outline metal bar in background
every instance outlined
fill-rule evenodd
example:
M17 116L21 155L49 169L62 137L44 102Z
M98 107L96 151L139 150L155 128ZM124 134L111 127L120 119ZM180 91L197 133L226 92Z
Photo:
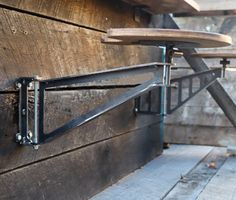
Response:
M213 84L210 85L207 89L213 98L217 103L222 110L233 125L235 128L236 126L236 106L233 100L232 99L222 86L219 81L216 80ZM204 59L196 57L191 56L193 53L197 53L195 49L183 49L179 48L184 54L184 58L195 72L199 72L209 70L209 69L207 65L203 60ZM162 28L168 28L179 29L178 25L175 22L173 18L169 15L165 15L163 23L164 27Z
M171 80L171 84L176 83L178 83L178 89L177 87L178 93L177 103L173 106L172 107L172 103L171 92L173 88L172 87L168 87L167 98L167 103L168 101L167 108L167 113L170 114L172 113L197 94L201 91L206 88L210 85L214 83L216 80L216 79L221 77L221 68L217 68L219 69L210 70L189 75L178 78L173 79ZM184 80L188 80L188 96L184 99L182 99L183 93L183 81L186 81ZM200 85L197 90L193 91L193 85L194 87L193 80L194 77L198 77L200 81Z

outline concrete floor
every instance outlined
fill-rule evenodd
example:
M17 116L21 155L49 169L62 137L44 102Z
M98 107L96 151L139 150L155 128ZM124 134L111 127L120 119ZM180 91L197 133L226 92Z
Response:
M236 200L236 157L227 157L226 148L218 147L201 146L191 145L172 145L169 149L165 150L163 154L152 161L140 169L131 174L92 198L92 200L155 200L159 199L170 200L183 200L187 199L191 200L195 199L202 200L208 199L216 200L220 199L225 200Z

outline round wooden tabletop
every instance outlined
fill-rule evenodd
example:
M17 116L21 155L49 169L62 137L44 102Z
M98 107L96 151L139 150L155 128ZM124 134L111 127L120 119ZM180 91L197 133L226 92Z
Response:
M174 29L168 29L146 28L118 28L116 29L109 29L106 35L102 39L102 43L121 45L130 45L137 44L144 45L165 46L169 45L173 46L177 48L202 48L221 47L228 46L232 44L232 40L230 36L214 33L195 31L184 30Z
M211 59L215 58L230 59L236 58L236 53L232 53L220 52L204 52L202 53L196 53L192 54L192 56L204 58L209 58L209 59L213 58Z

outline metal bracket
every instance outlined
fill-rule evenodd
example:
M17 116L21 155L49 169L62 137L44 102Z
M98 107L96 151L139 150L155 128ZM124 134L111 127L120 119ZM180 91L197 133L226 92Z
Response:
M16 141L20 143L21 144L33 144L32 135L33 137L32 132L28 127L29 121L29 116L28 118L29 113L28 106L28 94L29 88L33 87L32 86L32 82L34 81L34 78L32 77L22 77L16 82L16 86L19 90L19 131L16 135Z
M147 63L149 64L138 65L103 71L79 76L56 78L58 79L40 80L35 77L23 77L16 82L20 92L19 111L19 131L16 135L16 141L21 144L28 145L32 145L38 149L38 144L46 142L64 134L68 131L74 128L82 125L113 109L129 100L131 100L141 96L163 85L162 82L163 64L159 63ZM65 87L71 85L91 82L105 80L111 80L116 78L127 77L145 73L150 73L154 74L152 79L130 89L126 92L104 104L99 106L85 114L79 116L56 129L48 133L45 133L44 128L44 106L45 100L44 95L46 90ZM34 100L34 126L33 131L29 129L28 123L29 123L28 113L29 111L28 100L29 86L33 86Z
M16 135L16 141L21 144L28 145L32 145L37 149L39 144L49 141L64 134L68 131L76 127L78 127L121 105L129 100L134 100L135 107L134 108L135 114L147 114L158 115L161 117L166 114L163 110L167 109L167 113L170 114L195 95L200 91L215 81L217 77L220 77L221 69L216 69L198 73L170 80L170 64L148 63L149 64L138 65L103 71L80 76L64 77L55 79L41 80L37 77L24 77L19 79L16 84L19 89L19 131ZM48 133L45 133L44 128L44 106L45 100L44 95L46 90L58 88L62 90L65 86L104 80L112 80L116 78L127 77L144 73L153 73L153 78L128 90L122 94L84 114L77 117L58 128ZM34 115L33 130L29 130L29 107L28 103L29 91L34 94ZM175 83L178 83L178 104L171 108L171 92L172 88L169 86ZM182 100L182 82L187 79L189 80L189 95L186 99ZM194 77L198 77L200 81L200 87L195 91L193 91L193 81ZM153 101L153 99L158 99L158 101Z
M142 95L135 99L135 103L134 108L135 113L144 114L159 115L163 115L161 107L163 106L161 102L163 102L162 101L163 85L161 87L161 85L155 89L150 91L146 94ZM153 98L154 96L155 98ZM153 100L155 99L155 101ZM147 101L147 105L146 103Z
M168 86L167 95L167 114L170 114L176 110L194 96L202 90L206 88L214 82L217 78L221 77L221 68L216 68L218 69L209 70L185 76L178 78L173 79L170 81L171 85L169 88ZM183 98L183 90L184 82L187 82L187 94L185 94L185 98ZM171 91L173 90L177 90L177 99L174 101L178 103L173 104L173 99L172 95L175 93ZM199 81L197 86L196 87L193 80L196 78ZM177 87L171 87L171 86L175 85Z

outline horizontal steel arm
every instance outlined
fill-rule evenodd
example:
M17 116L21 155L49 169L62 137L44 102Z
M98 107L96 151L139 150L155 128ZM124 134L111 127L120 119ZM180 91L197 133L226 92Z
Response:
M49 88L75 84L99 81L104 80L111 80L117 78L121 78L128 77L128 76L140 74L152 72L157 72L157 70L161 70L161 68L165 65L170 65L170 64L154 62L155 63L150 63L138 65L129 66L120 68L92 73L84 75L76 76L71 76L53 79L51 79L42 81L40 82L45 83L45 87Z

